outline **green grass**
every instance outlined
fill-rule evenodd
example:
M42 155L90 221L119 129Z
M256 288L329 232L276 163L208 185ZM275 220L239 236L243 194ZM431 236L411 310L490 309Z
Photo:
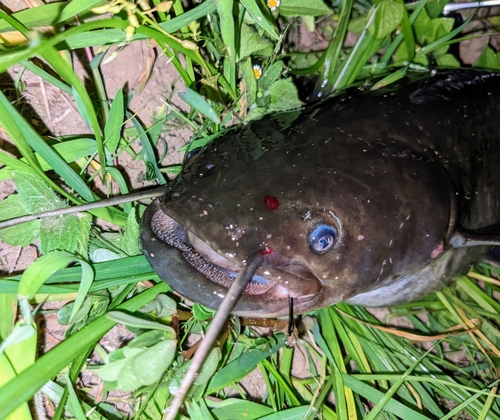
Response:
M294 77L320 75L315 94L325 95L371 78L381 87L402 78L409 70L423 70L431 66L456 67L460 64L447 50L463 27L453 29L451 19L440 17L444 1L419 2L406 8L403 1L341 1L333 7L319 0L282 0L276 11L257 0L207 0L200 4L158 3L152 11L122 0L109 4L90 0L76 0L37 7L11 16L0 10L0 72L18 64L73 97L78 110L93 134L53 139L41 136L4 93L0 92L0 125L14 143L21 159L16 159L0 149L0 179L13 179L19 192L0 203L0 220L100 199L88 185L95 178L116 183L124 194L132 188L114 165L114 157L124 154L145 161L148 179L164 185L164 173L177 174L179 166L161 167L155 153L164 123L188 124L196 136L184 150L216 137L232 118L249 119L301 105L293 81ZM37 221L0 231L3 241L24 247L38 238L43 255L21 275L0 280L0 419L32 419L27 403L40 388L57 407L55 418L125 419L105 401L109 389L133 391L127 399L133 407L132 419L160 419L189 365L180 347L189 333L205 331L212 313L197 305L190 311L168 296L168 286L157 279L138 249L138 219L145 206L136 204L98 209L89 214L60 217L56 227L49 221ZM390 311L413 325L413 332L392 333L364 309L341 304L317 311L305 320L296 347L285 348L283 332L262 338L236 318L211 354L191 392L185 407L193 419L331 419L380 418L424 419L451 418L500 419L500 405L496 396L500 348L500 305L496 302L499 270L482 264L472 276L459 279L456 287ZM114 98L107 98L99 66L103 57L98 55L92 61L92 83L98 96L92 98L64 52L103 45L117 45L147 39L154 40L174 66L186 87L183 97L191 112L173 111L156 116L151 126L145 127L126 106L128 99L120 89ZM33 312L41 302L72 300L58 312L59 322L70 326L64 341L46 354L38 355ZM331 42L323 52L291 51L287 31L302 21ZM108 364L99 373L106 381L103 402L95 401L77 379L81 372L98 368L86 360L93 350ZM97 342L119 321L138 336L108 357ZM238 382L258 368L266 388L261 402L251 402ZM298 352L309 361L309 377L295 378L290 369ZM498 54L487 46L475 65L499 70ZM120 227L120 234L103 235L91 222L98 217ZM37 34L31 30L42 25L55 27L52 36ZM348 31L359 35L353 48L343 47ZM98 20L88 20L97 6L109 14ZM51 71L35 64L34 58L44 59ZM263 73L257 80L253 68L258 63ZM23 94L23 83L15 82L18 96ZM92 176L88 170L90 163L99 169ZM97 255L110 261L91 262ZM24 34L30 42L17 43ZM130 146L141 143L140 152ZM461 354L458 362L449 358Z

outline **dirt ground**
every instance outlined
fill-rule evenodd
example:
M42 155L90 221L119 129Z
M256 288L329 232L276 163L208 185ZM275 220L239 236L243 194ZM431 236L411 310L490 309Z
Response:
M134 90L143 76L150 54L156 57L153 72L144 90L133 97L130 108L147 127L153 122L153 116L167 101L177 107L186 109L186 105L176 95L184 87L178 80L173 66L169 64L167 58L145 42L135 42L121 49L113 59L103 64L101 68L108 98L112 99L120 88L130 91ZM25 70L21 79L26 85L24 96L26 104L21 106L21 112L38 126L41 134L59 136L90 133L89 129L81 117L73 101L70 97L53 86L42 82L41 78ZM23 271L37 256L36 248L31 246L24 249L13 247L0 242L0 274L10 274ZM174 132L165 132L160 147L164 144L168 144L168 153L161 165L165 166L180 163L183 155L174 152L189 141L192 132L186 129L178 129ZM133 188L140 189L154 184L144 181L145 167L143 163L132 159L123 153L118 159L123 173L127 176ZM4 91L12 88L12 82L18 75L20 68L14 68L0 80L0 86ZM74 57L75 67L84 79L88 74L88 61L83 53L78 57ZM15 185L10 181L0 181L0 201L15 191ZM0 148L15 153L10 141L0 128ZM111 57L115 51L110 50L107 54ZM98 189L101 185L94 185L93 189Z
M184 88L174 68L160 51L145 41L132 43L120 50L108 51L101 69L108 97L113 99L118 89L123 88L127 91L134 91L143 79L149 60L154 59L153 71L143 91L135 95L129 109L138 115L147 127L153 120L153 116L167 101L177 107L186 109L185 105L176 94ZM20 79L27 85L24 95L25 104L20 108L25 116L38 126L41 134L59 136L70 134L79 134L90 132L77 111L74 101L67 95L51 85L45 83L37 76L25 71ZM0 241L0 275L4 276L22 272L32 262L38 257L38 248L36 243L24 248L7 245ZM191 133L186 128L173 131L165 131L162 136L169 151L161 165L180 163L182 155L174 152L189 141ZM52 311L45 316L44 340L44 350L51 348L63 339L64 329L57 322L55 312ZM134 188L142 188L149 185L144 180L145 167L142 162L135 161L125 157L120 163ZM460 51L463 62L469 64L475 61L488 41L488 37L483 37L461 43ZM124 328L117 327L107 334L101 343L108 352L120 347L123 341L131 337ZM317 48L326 41L313 37L302 26L295 35L299 44L306 47ZM250 395L258 395L263 383L261 373L257 371L245 379L244 386ZM73 58L79 73L83 78L88 77L89 65L87 54L82 52ZM22 69L14 68L7 74L0 76L0 85L3 91L13 90L12 83ZM0 200L15 192L15 187L11 181L0 181ZM3 0L3 5L12 10L30 6L28 0ZM301 371L306 364L305 359L298 350L293 373L299 378ZM15 153L8 139L0 128L0 149ZM96 396L102 388L99 380L95 376L86 378L86 383L94 388ZM479 18L473 25L484 24L483 19ZM500 43L497 38L493 43L497 48ZM488 11L480 11L479 16L483 17ZM386 313L378 312L378 316L383 318ZM96 190L101 186L95 185Z

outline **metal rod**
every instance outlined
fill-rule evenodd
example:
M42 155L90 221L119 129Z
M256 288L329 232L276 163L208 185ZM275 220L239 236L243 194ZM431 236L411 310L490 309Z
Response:
M122 196L101 200L81 205L80 205L47 211L31 215L27 215L0 222L0 229L14 226L20 224L36 220L39 220L62 215L69 214L92 210L105 207L123 204L148 198L155 198L164 195L166 188L164 187L160 187L151 190L129 194Z
M443 11L443 15L446 15L452 12L467 9L478 8L500 6L500 0L483 0L485 1L473 2L459 3L455 3L451 4L451 3L445 5Z
M185 376L171 405L166 413L165 420L174 420L185 398L213 344L217 338L224 325L225 321L236 304L239 297L247 284L251 279L258 268L262 263L263 257L260 253L256 253L248 259L247 264L240 272L232 284L220 305L203 341L194 356L191 364Z

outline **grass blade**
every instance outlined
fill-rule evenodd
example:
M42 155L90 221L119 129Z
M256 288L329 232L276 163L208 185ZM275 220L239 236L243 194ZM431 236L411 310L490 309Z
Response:
M52 350L38 359L36 363L25 370L0 388L0 394L2 398L0 402L0 418L4 418L19 406L29 399L50 379L56 375L75 358L75 355L85 351L89 346L93 346L108 330L114 326L115 322L102 315L96 320L64 341ZM121 305L116 309L131 312L135 311L152 300L159 294L168 291L168 286L164 283L160 283L154 287L134 297Z

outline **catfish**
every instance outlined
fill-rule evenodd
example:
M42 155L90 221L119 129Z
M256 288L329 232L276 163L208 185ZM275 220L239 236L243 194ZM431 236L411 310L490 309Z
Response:
M216 309L250 256L259 251L262 261L234 307L233 315L274 318L288 314L290 300L296 314L342 302L370 307L398 305L420 299L450 283L455 276L464 274L486 254L491 245L499 244L500 202L500 74L473 70L456 70L432 75L417 75L382 89L366 91L352 89L302 109L270 115L237 128L210 143L184 165L182 172L168 187L163 197L150 204L143 216L141 238L143 250L150 264L160 277L186 298Z

